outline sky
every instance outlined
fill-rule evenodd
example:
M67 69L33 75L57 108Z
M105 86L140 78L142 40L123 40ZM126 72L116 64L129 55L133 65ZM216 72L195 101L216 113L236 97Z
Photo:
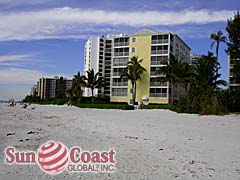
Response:
M0 0L0 100L4 100L13 99L20 100L30 93L30 89L37 81L41 77L51 77L56 75L70 78L79 71L83 73L84 49L84 44L90 36L122 33L131 34L145 28L157 31L168 31L176 33L192 48L191 53L206 54L210 49L211 40L209 39L211 33L217 33L220 29L227 37L226 28L227 19L231 18L236 11L240 9L240 3L235 0L146 0L123 0L119 1L107 0L33 0L29 1L23 0ZM222 69L220 71L224 80L228 78L226 46L221 43L219 58ZM211 50L215 52L215 48Z

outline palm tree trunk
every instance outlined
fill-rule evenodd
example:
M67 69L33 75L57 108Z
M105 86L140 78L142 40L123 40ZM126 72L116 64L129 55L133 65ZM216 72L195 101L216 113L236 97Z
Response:
M218 62L219 48L219 42L217 42L216 51L216 76L218 73Z
M92 96L92 104L94 101L94 90L95 89L91 88Z
M132 102L134 106L135 102L135 89L134 91L135 87L134 89L134 83L132 83Z
M134 104L135 106L136 96L136 83L135 81L134 88Z
M184 91L184 96L187 97L188 91L188 83L185 83L184 87L185 93Z
M169 81L171 82L171 99L170 104L172 105L173 104L173 100L174 88L173 81Z

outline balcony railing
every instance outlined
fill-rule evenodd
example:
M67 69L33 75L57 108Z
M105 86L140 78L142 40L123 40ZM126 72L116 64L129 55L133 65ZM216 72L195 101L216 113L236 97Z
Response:
M156 60L151 60L151 65L166 65L166 61L160 60L162 61Z
M154 82L150 82L150 86L167 86L167 82L163 82L153 81Z
M159 76L164 77L166 75L164 73L160 73L156 71L151 71L150 75L153 76Z
M107 52L111 53L111 49L107 49L106 47L105 52Z
M115 62L114 61L113 66L127 66L128 62L128 61L124 62Z
M113 76L120 76L125 72L113 72Z
M129 42L115 42L114 45L114 47L125 46L129 46Z
M151 54L168 54L168 50L153 50L152 49Z
M127 91L122 91L124 92L112 92L112 96L127 96Z
M234 81L231 81L228 83L232 85L233 84L240 84L240 81L236 80L237 81L232 80Z
M160 39L156 40L152 40L152 44L159 44L168 43L168 39Z
M167 97L167 93L150 93L150 97L159 97L166 98Z
M129 52L116 52L115 51L114 56L129 56Z
M128 86L128 82L113 82L113 84L111 85L116 86Z

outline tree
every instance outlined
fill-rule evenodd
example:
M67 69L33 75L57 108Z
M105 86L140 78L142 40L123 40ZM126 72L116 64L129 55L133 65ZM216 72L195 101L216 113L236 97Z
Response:
M193 79L193 74L194 76L192 65L190 65L190 64L186 62L181 62L183 63L178 64L178 66L176 66L174 71L175 73L175 79L181 84L184 89L184 95L186 96L188 93L189 86Z
M229 42L227 42L228 49L228 53L229 53L231 59L239 59L240 57L240 12L237 12L234 16L233 20L232 18L228 19L226 30L228 32L228 36Z
M208 51L208 55L206 56L195 62L194 71L194 85L202 89L203 90L207 90L205 89L211 88L214 90L216 90L220 84L221 85L226 86L227 84L224 80L218 79L222 75L218 74L217 69L219 69L219 64L218 64L213 56L213 53L209 52Z
M82 88L84 84L83 80L84 82L82 75L81 77L80 72L79 72L75 75L74 76L73 81L73 85L71 89L71 94L76 97L79 98L81 97L83 92Z
M164 65L166 65L161 67L160 68L157 73L160 74L164 74L164 76L157 77L157 79L164 82L168 81L170 83L171 87L171 104L173 104L173 99L174 89L175 89L174 87L177 81L177 77L176 70L178 67L180 63L171 53L169 60L168 61L164 61L163 64Z
M94 70L95 69L92 69L87 71L87 76L82 76L83 82L83 86L91 89L92 103L94 100L94 90L95 88L99 88L102 87L103 80L100 76L99 78L99 73L98 71L95 75Z
M219 51L220 43L226 43L226 38L221 31L219 31L216 33L211 34L210 38L214 41L212 42L211 46L211 50L213 47L215 43L216 45L216 61L218 64L219 58L218 60L219 55ZM216 72L217 74L218 72L218 68Z
M128 63L127 70L127 72L123 72L121 76L121 78L123 77L127 77L129 81L130 80L132 87L132 99L133 105L135 104L136 96L136 91L137 87L136 82L139 80L141 80L141 76L146 70L141 64L143 60L143 59L138 60L138 58L137 56L133 56Z
M58 93L57 92L58 96L57 97L61 99L64 99L65 97L66 88L65 85L63 77L61 76L58 82L58 89L57 87Z
M236 79L240 80L240 63L236 64L234 64L233 69L233 71L235 75Z
M215 58L211 52L209 52L207 56L203 56L200 60L196 61L194 65L194 77L192 85L191 83L192 94L191 101L195 100L195 104L191 105L196 107L199 106L199 112L202 114L217 114L221 113L226 112L226 109L224 105L219 97L219 86L226 86L227 84L225 81L220 79L220 75L217 71L219 68L219 64L217 63Z

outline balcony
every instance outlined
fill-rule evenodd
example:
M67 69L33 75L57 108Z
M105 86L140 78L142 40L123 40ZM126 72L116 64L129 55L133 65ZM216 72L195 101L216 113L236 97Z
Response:
M151 60L151 65L166 65L166 61L162 60L161 61L157 60Z
M168 54L168 50L153 50L152 49L151 54Z
M107 52L111 53L111 49L109 48L110 49L106 48L105 51L106 52Z
M164 77L165 75L166 74L155 71L151 71L150 75L153 76Z
M150 82L150 86L167 86L167 82L151 81L153 82Z
M115 62L114 61L113 66L122 66L126 67L128 65L128 61L124 62Z
M114 55L115 57L124 56L129 56L129 52L115 52Z
M120 47L125 46L129 46L129 42L115 42L114 45L114 47Z
M113 84L111 85L116 86L128 86L128 82L113 82Z
M156 40L152 40L152 44L163 44L168 43L168 39L160 39Z
M167 98L167 93L150 93L150 97L156 97Z

